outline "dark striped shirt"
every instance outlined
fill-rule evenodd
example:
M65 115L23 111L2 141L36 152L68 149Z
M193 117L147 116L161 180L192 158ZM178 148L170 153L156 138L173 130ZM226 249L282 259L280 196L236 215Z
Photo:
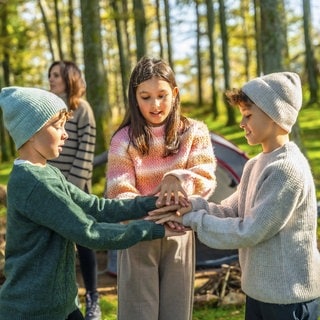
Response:
M79 107L73 112L73 116L66 124L66 130L69 136L59 157L53 160L47 161L51 164L61 170L61 171L68 181L79 187L81 189L87 192L91 193L91 185L96 136L96 125L94 115L90 105L87 101L81 99Z

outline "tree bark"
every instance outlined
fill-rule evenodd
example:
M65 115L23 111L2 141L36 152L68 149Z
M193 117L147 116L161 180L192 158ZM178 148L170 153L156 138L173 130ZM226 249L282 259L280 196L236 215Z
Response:
M199 4L199 0L195 0L196 16L196 36L197 42L196 46L197 54L196 53L197 69L198 70L197 75L198 101L198 105L200 108L203 104L202 85L202 73L201 56L200 37L201 39L200 24L200 19Z
M123 14L119 7L119 1L117 0L112 0L111 5L113 9L113 15L115 23L116 29L116 35L118 47L120 67L120 73L122 88L122 96L124 104L127 108L128 105L127 92L128 81L129 77L128 62L129 58L128 56L128 52L127 48L125 48L123 39L122 34L123 34L123 30L121 22Z
M284 18L283 20L283 10L284 12L283 2L280 0L264 0L260 2L261 25L260 26L261 30L261 34L262 64L262 71L264 74L279 71L284 70L287 47L285 30L286 32L286 23Z
M81 17L84 57L85 71L85 75L87 86L87 97L88 101L92 107L95 115L97 131L96 146L96 153L102 153L106 148L106 144L104 130L107 118L110 117L110 111L108 97L108 86L106 74L103 61L103 55L101 35L101 26L99 6L99 0L81 0Z
M306 68L308 79L310 94L308 105L315 103L319 104L318 95L319 86L317 76L317 62L315 58L313 45L311 39L311 17L310 4L310 0L303 0L303 14L304 34L306 54L305 57L306 64Z
M230 88L230 76L229 53L229 42L227 29L226 22L225 5L224 0L219 0L219 19L221 32L222 48L222 55L224 74L224 84L225 90ZM225 95L223 95L223 97L227 112L227 121L226 125L229 126L229 125L233 125L236 123L235 112L234 108L227 102Z
M57 43L59 55L59 59L62 60L64 60L64 55L62 47L62 39L60 25L60 15L58 6L59 6L58 0L54 0L55 18L55 22L57 38Z
M38 4L42 15L42 19L44 26L47 39L49 47L49 50L51 54L51 58L52 62L55 61L55 54L52 43L52 38L53 38L51 29L50 28L45 10L41 0L38 0Z
M215 40L214 33L214 27L215 21L214 17L213 0L206 0L207 14L207 26L208 30L209 50L209 63L210 67L211 87L211 109L213 113L214 119L218 117L219 113L218 111L217 98L217 94L215 84L215 62L214 41Z
M137 60L138 60L143 57L146 53L146 42L145 38L146 26L146 20L144 8L143 0L133 0L134 16L135 29L136 41L136 50Z
M73 0L68 0L68 7L69 25L70 43L69 53L72 61L73 61L76 63L77 63L77 59L75 51L75 34L74 15L74 11Z
M164 0L165 15L166 27L166 34L167 46L168 62L173 70L174 70L174 64L172 54L171 32L171 31L170 12L168 0Z

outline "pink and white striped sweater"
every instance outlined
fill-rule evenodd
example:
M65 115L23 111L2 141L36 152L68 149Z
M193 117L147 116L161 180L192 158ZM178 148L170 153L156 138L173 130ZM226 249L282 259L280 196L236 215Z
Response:
M108 163L106 196L109 198L132 198L138 195L146 195L152 193L166 174L173 174L183 182L183 187L189 195L195 194L207 198L211 195L215 188L216 184L215 174L216 162L207 126L202 122L190 119L191 127L181 136L181 147L178 153L168 157L162 157L164 150L164 126L156 127L152 128L153 139L149 154L143 157L132 145L128 146L129 142L128 127L124 128L115 134L112 138L108 156Z

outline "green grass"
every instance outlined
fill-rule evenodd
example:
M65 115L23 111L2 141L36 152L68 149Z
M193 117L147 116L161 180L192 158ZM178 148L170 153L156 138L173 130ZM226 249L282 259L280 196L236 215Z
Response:
M7 184L9 174L10 174L12 167L12 163L10 162L11 163L5 162L7 163L0 163L0 184L5 185Z
M7 163L8 162L4 163L0 163L0 185L6 185L8 180L9 175L11 171L12 165L12 163ZM6 208L0 204L0 217L4 216L6 212Z
M209 307L194 308L192 320L207 320L211 319L218 320L243 320L244 318L244 310L245 310L244 306L232 306L228 307L211 308Z
M192 320L207 320L211 319L220 320L240 320L244 319L244 310L245 310L244 306L231 306L227 307L227 306L218 308L210 307L202 306L204 307L195 307L193 313ZM117 310L117 300L116 296L112 295L113 296L105 296L101 297L100 301L100 305L102 313L102 320L116 320L117 318L116 314ZM79 301L81 301L81 309L84 314L85 309L85 305L84 298Z

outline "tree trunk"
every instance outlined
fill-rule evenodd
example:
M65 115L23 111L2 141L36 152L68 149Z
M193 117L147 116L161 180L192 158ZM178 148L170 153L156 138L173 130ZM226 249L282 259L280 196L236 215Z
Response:
M215 84L215 62L214 41L215 40L214 33L214 27L215 21L214 17L213 0L206 0L207 14L207 26L208 30L209 50L209 63L210 67L211 87L211 109L213 113L214 119L215 119L219 116L217 101L217 94Z
M260 2L261 25L260 26L261 32L260 37L261 35L262 53L262 71L264 74L279 71L284 70L285 63L285 59L287 55L287 51L286 34L285 35L286 27L286 23L284 18L283 20L283 15L284 9L282 0L264 0Z
M12 150L12 140L8 133L5 129L3 125L3 115L1 111L0 113L0 161L9 161L14 154L14 150ZM3 54L2 67L3 79L1 79L1 87L8 86L10 85L10 55L8 51L6 45L3 48ZM8 22L8 7L7 3L2 4L1 17L1 39L8 39L8 30L7 26Z
M171 32L170 13L169 4L168 0L164 0L165 15L166 27L166 36L167 44L168 58L168 62L173 70L174 70L174 64L172 56L172 51L171 36Z
M143 57L146 53L146 42L145 38L146 26L146 20L144 8L143 0L133 0L134 16L135 27L136 41L136 50L137 60L138 60Z
M197 76L198 98L198 105L199 107L203 105L202 85L202 72L201 57L201 53L200 40L201 36L200 25L200 19L199 4L199 0L195 0L196 16L196 33L197 43L196 48L197 55L196 53L197 63L197 71L198 69Z
M262 48L261 39L261 23L260 4L260 0L254 0L254 15L255 33L255 37L256 45L255 43L256 53L256 65L257 63L256 71L257 69L256 75L259 76L262 74L262 51L261 46Z
M106 74L103 62L103 54L101 36L101 25L99 7L99 0L81 0L81 18L83 41L85 72L85 76L87 84L87 97L88 101L92 107L95 115L97 128L96 151L98 154L106 150L106 144L104 130L108 116L110 117L110 111L108 97L108 86Z
M46 34L49 47L49 50L51 54L51 60L54 61L55 61L55 55L52 43L53 36L49 25L46 13L42 4L42 0L38 0L38 4L42 15L42 21L43 21Z
M229 63L228 36L226 22L225 7L224 0L219 0L219 19L221 32L222 48L222 54L224 74L224 85L225 89L230 89L230 68ZM227 102L225 95L223 95L223 97L227 112L227 121L226 126L233 125L236 123L235 115L235 111L233 107Z
M124 20L124 24L125 40L126 47L128 51L128 70L131 70L132 60L132 58L130 54L131 42L131 36L129 32L128 22L129 18L128 3L128 1L126 0L122 0L122 4Z
M70 32L69 30L70 38L70 49L69 47L70 52L69 53L72 61L74 61L78 65L75 52L75 35L74 16L74 11L73 0L68 0L68 8L69 24Z
M111 5L113 9L113 15L115 23L116 29L116 33L118 48L120 65L122 89L122 96L125 107L129 106L128 105L127 92L128 81L129 77L128 62L129 58L128 55L128 51L126 47L125 49L123 38L122 39L123 31L124 27L123 29L121 22L123 14L122 10L120 10L119 5L119 1L117 0L112 0Z
M242 0L240 6L240 12L242 19L243 40L244 59L245 75L246 81L249 81L250 75L249 77L250 61L251 61L250 57L251 57L250 53L251 51L249 47L248 39L249 37L247 23L249 8L249 4L248 0Z
M62 48L62 40L60 26L60 15L58 5L59 7L58 0L54 0L55 18L56 29L57 39L57 43L59 55L59 59L62 60L64 60L64 56Z
M163 58L164 58L164 51L162 37L162 26L161 22L160 5L160 0L156 0L156 18L157 24L158 40L160 53L160 57Z
M260 2L261 8L261 32L262 54L262 62L263 72L266 74L274 72L284 71L285 69L288 53L286 30L287 30L286 21L284 18L284 5L282 0L264 0ZM291 137L303 152L306 152L302 142L298 120L292 130Z
M317 102L319 105L318 96L318 91L319 87L317 77L317 63L314 54L314 49L312 44L310 35L311 31L311 19L310 4L310 0L303 0L303 11L304 33L306 53L306 68L308 76L310 95L308 103L309 105Z

